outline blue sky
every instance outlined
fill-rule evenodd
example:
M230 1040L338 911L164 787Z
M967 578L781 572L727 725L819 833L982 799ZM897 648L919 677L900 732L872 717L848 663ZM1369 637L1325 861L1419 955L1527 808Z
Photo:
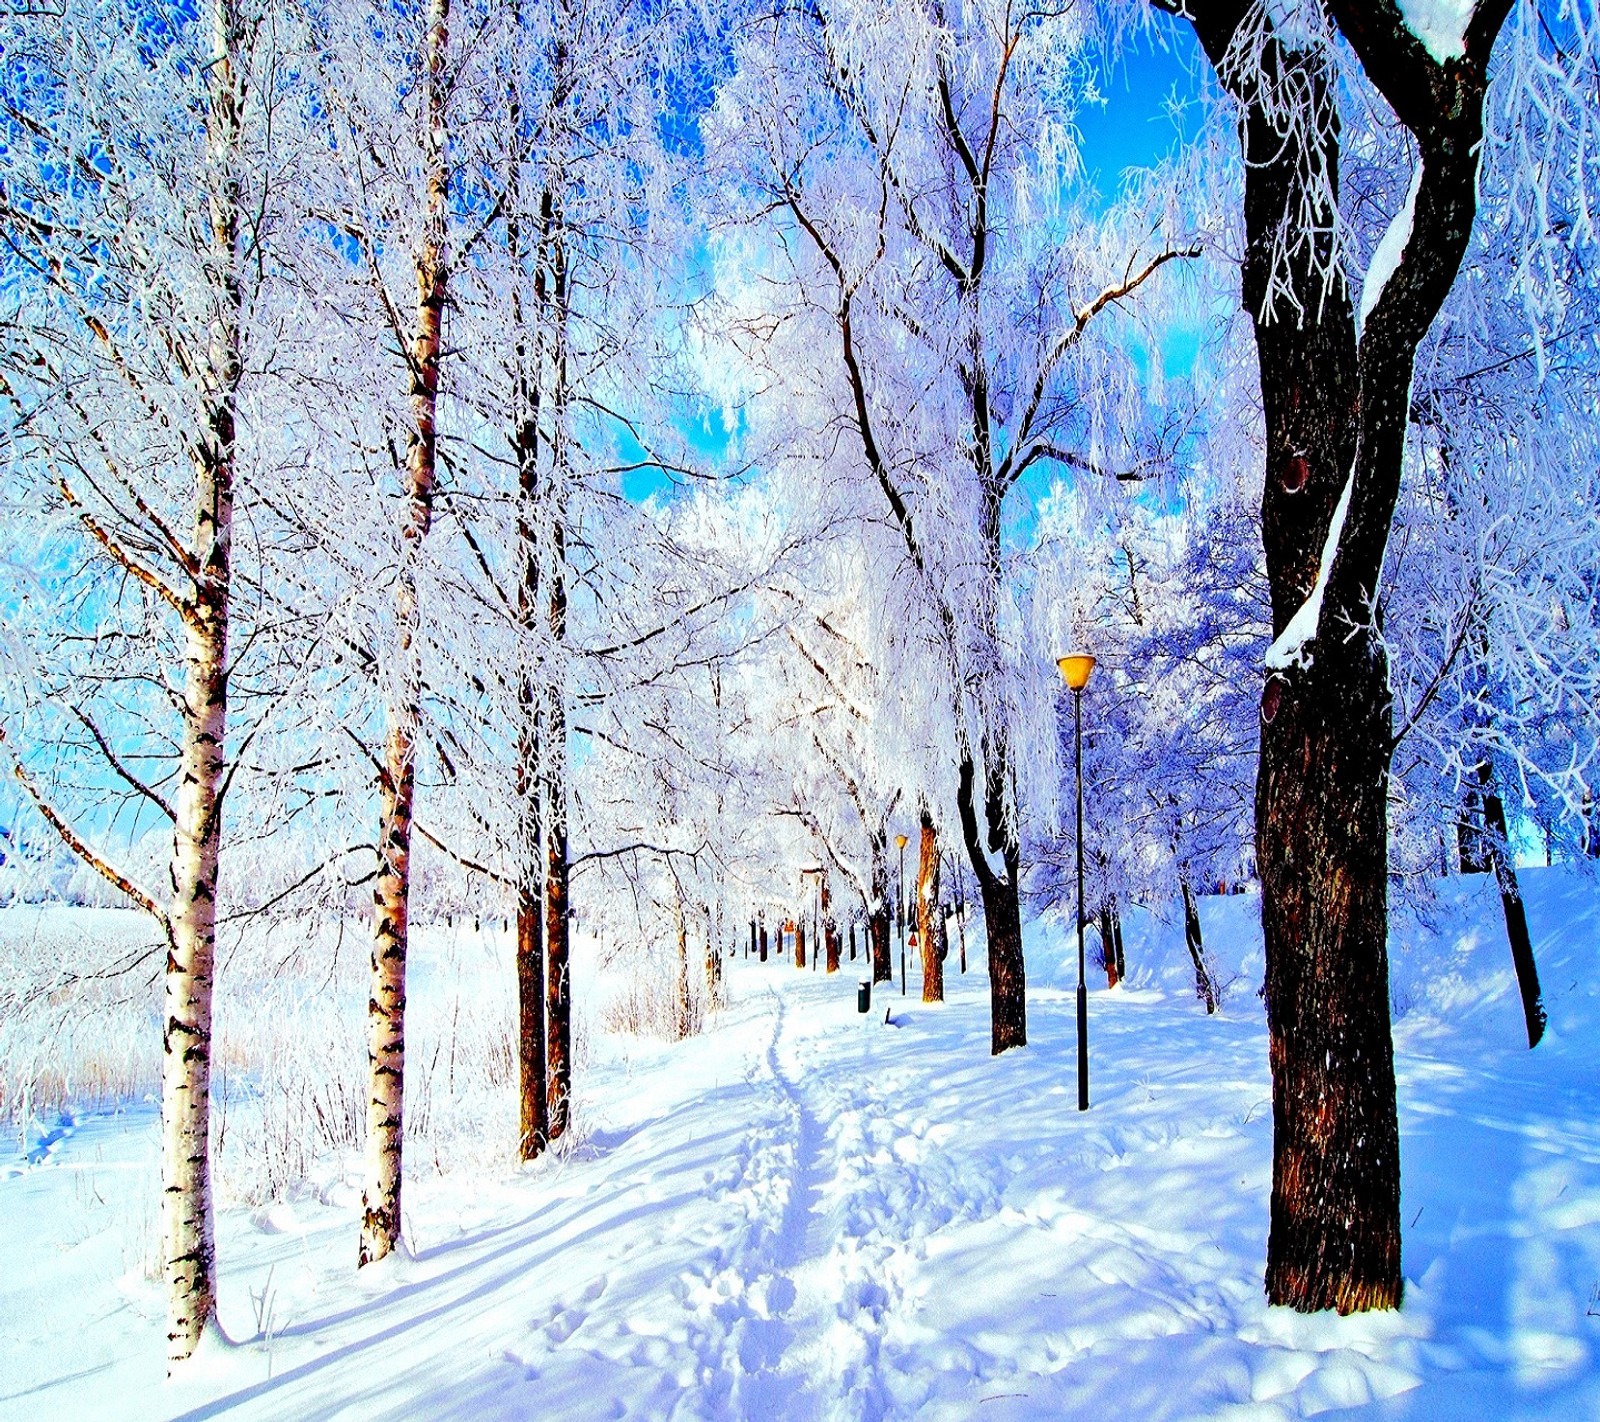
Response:
M1185 113L1182 106L1195 97L1204 67L1190 26L1164 22L1132 39L1122 56L1098 77L1103 103L1085 105L1079 115L1082 154L1088 180L1105 203L1113 199L1127 170L1149 166L1165 156L1179 139L1192 137L1199 117L1192 104ZM691 449L713 469L728 455L731 440L715 411L683 427ZM1188 372L1199 350L1199 332L1172 331L1160 354L1166 374L1177 376ZM622 476L623 496L639 503L652 496L671 497L674 482L661 472L641 468ZM1046 492L1056 472L1040 466L1014 498L1013 518L1021 524L1012 531L1023 536L1032 523L1032 503ZM644 451L623 431L617 449L622 463L644 459Z

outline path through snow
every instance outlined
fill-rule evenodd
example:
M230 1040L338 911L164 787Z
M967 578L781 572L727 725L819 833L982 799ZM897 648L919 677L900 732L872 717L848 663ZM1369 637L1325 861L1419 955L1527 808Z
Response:
M1182 944L1170 945L1171 972L1136 969L1132 985L1092 994L1093 1110L1074 1110L1072 993L1053 983L1050 951L1031 950L1030 1047L989 1057L986 981L952 974L950 1002L928 1007L890 991L895 1025L855 1013L854 978L734 962L733 1004L699 1040L605 1046L584 1078L587 1139L569 1157L496 1177L420 1175L406 1186L413 1255L355 1275L355 1209L342 1181L263 1211L225 1210L219 1218L222 1322L236 1344L211 1341L182 1379L163 1382L160 1293L138 1264L153 1224L155 1119L149 1107L60 1128L42 1158L0 1172L0 1417L729 1419L1082 1418L1585 1418L1600 1415L1600 1121L1593 886L1528 876L1551 1004L1552 1038L1534 1054L1517 1049L1520 1018L1487 899L1463 899L1427 938L1396 944L1397 979L1410 1007L1395 1029L1401 1086L1407 1302L1400 1313L1344 1320L1268 1310L1259 1293L1270 1176L1270 1113L1261 1009L1244 979L1221 1017L1208 1020L1183 985ZM1212 942L1248 924L1243 902L1208 905ZM1168 950L1130 938L1129 961Z

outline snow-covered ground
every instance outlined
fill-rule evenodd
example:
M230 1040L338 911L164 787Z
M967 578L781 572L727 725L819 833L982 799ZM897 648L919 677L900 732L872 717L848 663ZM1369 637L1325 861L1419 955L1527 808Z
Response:
M583 1080L583 1141L569 1156L530 1169L421 1169L406 1187L410 1255L356 1275L355 1192L342 1167L322 1167L277 1204L223 1209L218 1220L223 1331L176 1382L164 1381L162 1299L148 1272L156 1223L156 1126L150 1105L69 1120L0 1160L0 1416L132 1418L1288 1418L1306 1416L1436 1419L1600 1418L1600 891L1569 870L1525 876L1553 1030L1537 1052L1526 1052L1496 902L1484 880L1446 884L1434 912L1396 923L1394 949L1404 1177L1406 1303L1400 1312L1345 1319L1268 1310L1261 1295L1272 1131L1253 897L1205 901L1207 940L1234 981L1222 1015L1208 1020L1193 997L1178 929L1129 915L1129 985L1092 993L1093 1109L1076 1112L1071 950L1059 929L1032 926L1029 1048L990 1058L986 981L949 963L949 1002L932 1008L878 988L870 1016L856 1014L853 965L834 979L781 961L731 965L732 1004L701 1037L674 1046L593 1035Z

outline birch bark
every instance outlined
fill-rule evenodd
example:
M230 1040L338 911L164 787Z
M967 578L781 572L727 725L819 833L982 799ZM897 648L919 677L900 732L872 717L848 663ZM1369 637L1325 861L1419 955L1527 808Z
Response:
M359 1263L362 1267L388 1256L401 1237L406 961L409 937L410 858L421 681L417 563L432 520L437 468L437 407L443 317L448 281L445 235L448 182L445 117L449 0L429 0L422 58L425 192L424 232L414 257L417 292L414 330L408 365L412 419L406 465L406 512L396 584L396 656L380 785L379 872L374 892L374 929L368 1021L370 1081Z
M215 300L204 379L205 430L197 442L195 523L193 539L194 593L184 608L185 658L181 753L171 868L172 896L168 917L170 949L165 977L162 1090L163 1230L170 1362L188 1358L215 1312L214 1235L209 1146L209 1105L216 912L226 745L228 649L237 396L240 380L241 291L237 271L240 118L235 70L239 32L233 0L215 0L211 10L212 45L206 129L210 276Z

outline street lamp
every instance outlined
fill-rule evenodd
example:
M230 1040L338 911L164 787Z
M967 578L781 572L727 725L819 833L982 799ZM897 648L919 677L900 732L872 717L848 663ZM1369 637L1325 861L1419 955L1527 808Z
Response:
M1082 757L1081 698L1095 664L1095 658L1087 654L1073 654L1059 658L1057 663L1064 680L1074 697L1076 809L1078 979L1077 992L1078 1076L1078 1109L1085 1112L1089 1106L1088 1079L1087 1002L1085 979Z
M906 934L905 930L906 904L904 889L904 854L908 839L905 834L896 835L896 843L899 849L899 882L897 892L897 910L899 922L900 956L902 995L906 996Z

